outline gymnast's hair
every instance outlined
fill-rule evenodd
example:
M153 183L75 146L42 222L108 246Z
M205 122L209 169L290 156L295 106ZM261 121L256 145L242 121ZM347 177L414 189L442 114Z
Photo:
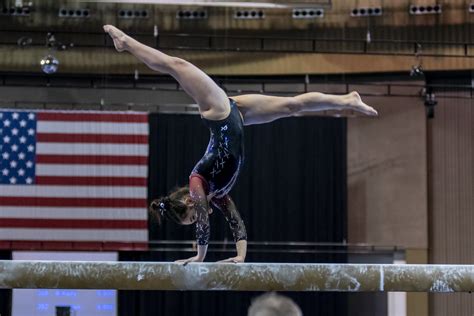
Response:
M177 188L171 192L168 196L163 197L154 200L150 203L149 210L150 219L159 225L162 223L162 219L165 218L174 222L178 224L182 224L181 221L185 216L187 209L187 207L183 200L187 196L189 196L189 186L185 186Z

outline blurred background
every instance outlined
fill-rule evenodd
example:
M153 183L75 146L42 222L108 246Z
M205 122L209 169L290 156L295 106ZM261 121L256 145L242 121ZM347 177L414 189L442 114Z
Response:
M268 1L99 1L5 0L0 2L0 145L2 153L0 192L0 258L6 259L169 261L189 256L195 251L193 227L182 228L167 222L161 228L148 221L146 203L185 183L191 170L206 148L209 133L200 120L195 104L171 77L153 72L127 53L117 53L101 25L113 24L141 42L190 61L208 73L230 96L251 93L291 96L311 91L339 94L357 90L365 102L379 111L379 118L344 118L332 113L287 119L246 129L246 164L237 185L231 193L246 223L249 240L248 262L318 262L471 264L474 260L473 232L474 220L474 111L473 107L474 25L474 2L467 0L384 0ZM199 292L34 290L1 290L0 315L245 315L252 298L260 293ZM283 293L296 301L306 315L473 315L474 300L471 294L377 293ZM211 217L211 242L207 262L233 256L234 244L224 219L218 214ZM32 140L23 153L12 147L25 145L15 128ZM100 130L101 136L90 136Z

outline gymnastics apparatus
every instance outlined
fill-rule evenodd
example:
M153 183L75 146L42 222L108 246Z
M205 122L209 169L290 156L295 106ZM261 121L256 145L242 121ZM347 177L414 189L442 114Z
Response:
M0 288L48 288L142 290L197 290L204 291L215 290L238 291L326 291L349 292L380 292L391 291L414 292L474 292L474 265L426 265L366 264L306 264L284 263L245 263L239 264L217 263L192 263L185 266L177 263L159 262L127 262L45 261L6 261L0 261Z

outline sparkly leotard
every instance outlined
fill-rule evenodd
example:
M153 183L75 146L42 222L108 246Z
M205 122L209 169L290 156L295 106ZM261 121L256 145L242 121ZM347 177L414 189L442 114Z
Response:
M203 122L210 129L210 140L204 155L194 168L190 177L196 176L201 178L207 186L207 194L216 198L220 198L226 195L231 189L235 183L240 171L244 160L243 123L239 110L234 100L229 99L231 111L228 117L222 120L209 120L202 118Z

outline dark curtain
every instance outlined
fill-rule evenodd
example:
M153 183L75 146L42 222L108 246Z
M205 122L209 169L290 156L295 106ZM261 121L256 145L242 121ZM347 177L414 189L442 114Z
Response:
M343 242L346 238L346 121L342 119L304 117L281 120L268 124L245 127L245 142L246 158L241 176L231 194L246 224L249 241L295 241L318 242ZM150 125L149 199L165 195L173 187L187 184L189 173L205 151L210 134L200 120L198 115L150 114ZM142 292L120 291L119 296L119 315L229 315L245 315L251 299L260 293L228 292ZM305 315L347 315L346 293L285 293L300 305ZM347 262L344 254L333 254L249 253L246 261L275 262ZM194 240L194 228L180 226L167 222L160 227L150 226L150 240ZM188 253L152 252L148 253L122 253L119 260L136 261L168 261L193 255ZM232 240L230 232L222 216L214 213L211 217L211 240ZM223 259L231 255L211 252L205 260L212 261Z
M11 306L12 290L6 289L1 289L0 292L0 315L4 315L7 316L11 315ZM10 251L0 251L0 260L11 260L12 256Z

